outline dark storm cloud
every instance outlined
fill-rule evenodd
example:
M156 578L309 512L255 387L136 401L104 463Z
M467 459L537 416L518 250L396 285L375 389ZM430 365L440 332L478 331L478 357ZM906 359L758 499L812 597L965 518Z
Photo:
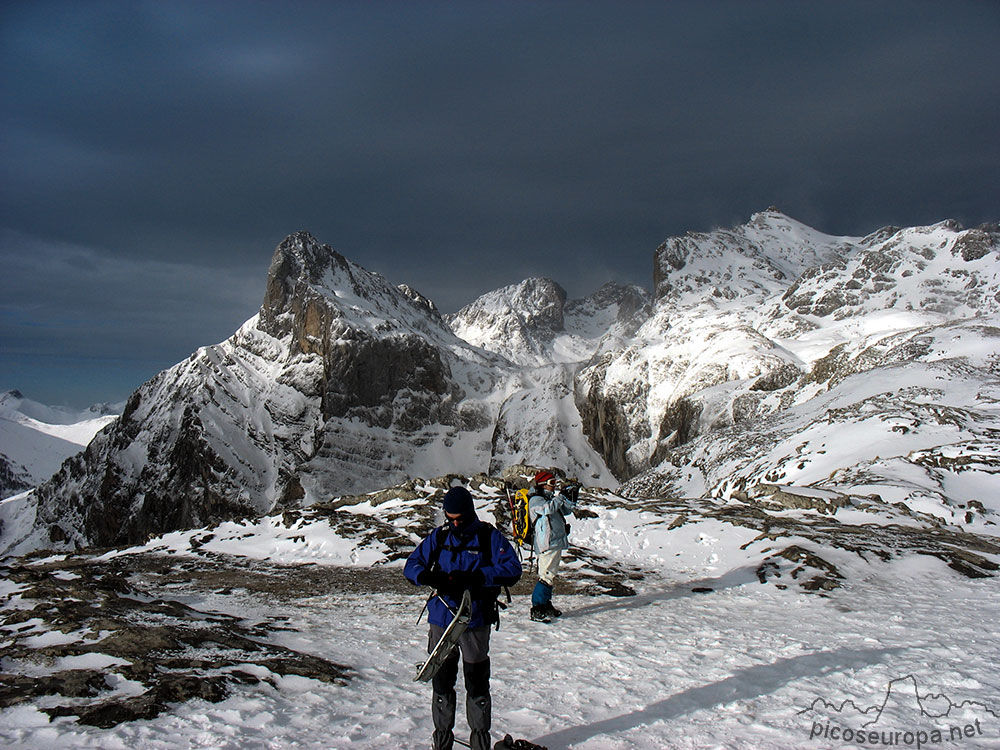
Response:
M225 278L229 268L263 280L271 250L285 234L304 227L362 265L419 289L452 310L483 292L534 275L551 276L580 296L610 279L650 285L652 251L669 235L738 223L771 204L827 233L864 234L886 224L926 224L953 217L969 225L998 218L1000 6L992 3L866 3L732 2L706 3L8 3L0 15L3 107L0 117L0 223L12 237L35 238L39 247L77 246L106 263L167 265L191 276ZM173 323L170 302L151 293L144 296L149 330L172 324L178 338L165 355L172 362L205 342L205 325ZM32 317L13 289L43 289L45 251L3 281L7 321ZM256 311L244 294L195 305L221 334ZM94 317L92 338L102 351L115 349L95 304L79 325ZM73 351L51 325L49 347Z
M224 340L255 311L264 289L258 270L237 267L210 270L190 264L129 257L112 257L83 247L46 242L7 231L0 231L0 265L5 277L3 297L0 301L0 369L9 388L16 386L35 399L37 390L59 394L60 403L88 404L119 401L142 382L200 346Z

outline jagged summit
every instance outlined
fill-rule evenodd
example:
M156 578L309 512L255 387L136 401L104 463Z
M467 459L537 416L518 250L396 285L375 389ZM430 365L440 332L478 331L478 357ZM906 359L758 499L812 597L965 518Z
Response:
M553 281L545 278L529 278L522 282L487 293L454 314L445 317L455 334L471 343L502 355L514 362L536 364L545 361L554 338L564 331L564 311L567 295L564 289Z
M330 246L320 243L309 231L301 230L289 235L276 247L268 273L269 280L282 281L289 278L296 280L306 276L314 283L319 283L326 270L337 267L348 269L348 261Z
M639 287L609 282L592 295L569 301L566 291L552 280L544 278L530 278L522 282L487 293L446 319L458 336L476 345L500 354L518 364L536 366L554 362L569 363L585 361L593 355L605 337L619 337L632 334L649 315L649 294Z
M750 296L761 299L774 293L792 281L807 268L829 262L850 249L857 238L825 235L773 209L753 215L748 223L731 229L719 229L706 233L689 232L685 236L668 239L657 248L654 259L654 286L656 299L666 299L677 304L687 304L709 298L719 302L737 300Z
M278 245L269 268L265 296L259 315L259 328L279 339L291 334L300 352L315 351L324 338L329 339L331 333L341 334L349 330L365 330L369 335L380 337L392 330L404 331L426 336L450 338L451 334L433 303L408 286L395 287L379 274L371 272L350 261L331 247L318 241L309 232L301 231L290 235Z

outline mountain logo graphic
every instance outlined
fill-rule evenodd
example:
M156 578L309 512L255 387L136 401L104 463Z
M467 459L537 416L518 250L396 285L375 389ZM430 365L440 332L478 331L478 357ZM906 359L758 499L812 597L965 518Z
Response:
M978 701L964 701L957 703L943 693L921 693L916 679L912 674L891 680L888 684L884 698L880 703L862 709L851 698L836 704L823 698L815 698L809 707L797 712L800 716L820 711L824 713L831 711L843 717L860 718L865 719L859 726L872 727L878 724L887 710L889 715L926 718L934 721L956 717L958 711L969 710L996 718L1000 717L990 706Z
M796 713L811 720L810 739L832 740L871 746L907 746L920 748L945 741L956 742L965 739L996 738L996 719L1000 718L995 707L979 701L965 700L957 702L944 693L921 692L916 678L913 674L891 680L881 701L862 707L850 699L837 702L820 697L813 700L811 704Z

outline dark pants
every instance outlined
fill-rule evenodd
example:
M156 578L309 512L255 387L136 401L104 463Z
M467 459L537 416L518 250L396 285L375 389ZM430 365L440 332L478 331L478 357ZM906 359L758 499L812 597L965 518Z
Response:
M460 650L462 657L464 677L467 696L466 701L467 720L470 728L470 744L474 750L490 750L491 711L489 643L490 627L467 629L459 641L459 646L444 663L433 679L432 717L435 729L432 742L432 750L451 750L454 742L453 732L457 698L455 687L457 680ZM433 650L445 629L431 624L428 641L428 653Z

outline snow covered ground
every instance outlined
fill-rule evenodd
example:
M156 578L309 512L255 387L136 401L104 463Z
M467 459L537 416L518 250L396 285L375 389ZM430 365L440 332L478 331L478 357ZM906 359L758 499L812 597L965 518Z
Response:
M932 557L908 555L887 563L866 561L847 550L823 550L845 575L844 586L819 596L759 579L757 568L768 543L749 529L703 518L670 529L665 518L645 509L605 508L573 524L578 549L644 569L644 578L630 581L635 597L557 595L565 615L550 626L528 621L528 596L519 593L492 640L494 731L527 738L556 750L642 750L664 748L1000 747L1000 587L996 578L967 579ZM162 595L202 611L233 614L249 622L281 622L266 638L276 644L351 666L358 674L344 686L271 673L255 663L240 668L265 675L270 682L239 686L221 703L189 700L154 718L100 729L42 713L46 698L0 710L0 745L13 748L327 748L390 748L427 746L431 732L429 685L412 682L413 667L423 656L427 625L415 623L423 602L420 591L406 589L293 597L234 588L205 589L176 582ZM289 527L268 521L222 525L211 532L184 532L153 540L146 547L107 553L105 559L155 551L179 564L203 555L244 554L273 563L341 565L354 559L358 577L386 551L377 541L359 545L328 524L300 522ZM405 500L355 505L352 516L379 515L407 533ZM29 635L6 625L0 647L30 636L41 646L81 636L47 629L35 622ZM6 610L33 606L7 581L0 588ZM4 658L3 672L18 667ZM399 560L381 566L400 571ZM481 515L492 517L481 499ZM109 687L124 688L109 676Z

